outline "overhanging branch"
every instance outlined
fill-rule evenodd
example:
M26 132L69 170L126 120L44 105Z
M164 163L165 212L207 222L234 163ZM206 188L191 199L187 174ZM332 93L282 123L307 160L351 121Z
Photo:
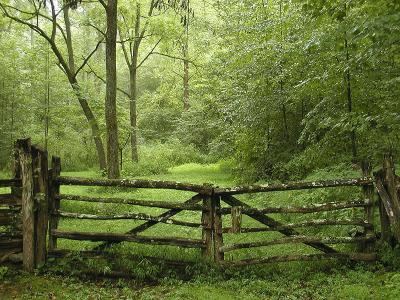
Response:
M186 61L193 65L193 66L198 67L193 61L186 59L182 57L175 56L163 53L158 52L154 52L151 54L156 55L158 55L166 57L177 60Z
M152 49L141 62L137 65L136 69L138 69L150 56L151 55L153 54L155 49L161 41L163 39L159 39L157 43L154 45Z
M103 39L99 40L96 46L88 56L86 57L81 65L77 70L75 74L76 77L80 71L86 66L84 65L87 65L90 59L98 49L100 45L103 41Z
M93 70L89 64L87 64L88 67L90 71L87 71L92 74L101 81L105 84L106 84L106 80L100 76ZM122 89L118 87L117 86L117 90L122 93L129 98L130 98L130 94Z

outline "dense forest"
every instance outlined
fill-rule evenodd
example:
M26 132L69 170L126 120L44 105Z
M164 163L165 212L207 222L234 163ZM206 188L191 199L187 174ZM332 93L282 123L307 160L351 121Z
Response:
M141 174L162 172L172 164L194 161L222 161L248 181L270 176L285 180L302 177L312 170L340 163L357 164L364 160L376 160L385 151L397 152L399 148L399 77L400 17L398 1L304 0L191 1L187 0L119 1L114 13L101 1L35 1L1 1L0 40L1 53L0 58L1 73L0 164L3 169L10 158L13 141L18 137L29 136L63 159L65 169L99 168L108 171L110 177L118 177L122 166L122 174Z
M395 167L400 155L400 0L0 0L0 299L400 299L400 177Z

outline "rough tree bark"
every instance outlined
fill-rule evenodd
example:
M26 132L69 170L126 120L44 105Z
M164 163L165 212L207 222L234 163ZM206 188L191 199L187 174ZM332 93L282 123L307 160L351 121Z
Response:
M347 109L348 113L352 113L353 109L352 96L351 81L350 60L349 48L347 35L347 31L345 31L345 35L344 42L346 58L346 68L345 77L346 89ZM352 129L350 133L351 149L354 162L357 158L356 134L354 129ZM347 16L347 4L345 4L345 12Z
M138 59L139 49L141 41L140 36L140 13L141 11L139 2L137 4L137 8L135 26L135 40L133 46L133 50L131 54L131 64L128 63L130 78L129 94L130 102L130 114L131 136L131 153L132 161L138 162L138 156L137 133L137 109L136 105L137 101L137 77Z
M106 40L106 86L105 109L106 130L107 140L107 170L108 178L119 178L120 174L119 165L119 150L118 133L117 112L116 101L117 85L116 62L116 48L117 26L117 0L109 0L106 6L107 25Z
M185 111L189 110L190 106L189 97L189 28L190 8L190 4L189 0L188 0L186 4L186 17L184 27L185 25L185 36L183 46L183 64L184 68L183 81L183 106Z
M279 48L280 58L279 66L280 72L280 78L279 83L280 91L280 95L282 103L281 107L282 109L282 113L284 129L284 139L289 142L289 134L287 116L287 110L285 101L284 96L284 92L283 71L283 62L284 64L283 57L283 22L282 1L280 1L279 6L280 31L280 44Z

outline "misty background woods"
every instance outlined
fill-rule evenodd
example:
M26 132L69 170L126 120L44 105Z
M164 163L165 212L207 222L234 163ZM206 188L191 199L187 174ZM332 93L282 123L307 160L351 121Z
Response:
M243 180L252 181L264 178L287 180L302 178L316 169L344 164L356 166L366 159L379 164L383 152L391 151L395 154L400 150L400 2L391 0L360 1L344 0L250 0L122 0L118 1L0 0L0 169L8 168L14 139L29 136L46 147L51 154L61 156L64 170L104 169L110 178L165 173L169 167L190 162L207 163L219 161Z

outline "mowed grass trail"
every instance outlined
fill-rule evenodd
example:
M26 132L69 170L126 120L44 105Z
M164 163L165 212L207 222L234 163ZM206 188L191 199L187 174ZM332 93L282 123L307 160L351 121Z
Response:
M0 267L0 299L400 299L400 274L394 269L388 270L381 262L348 266L342 262L296 262L254 266L246 268L222 270L202 264L200 250L129 243L121 243L108 250L122 257L111 261L76 257L51 261L49 267L35 275L29 275L9 267ZM356 188L341 188L301 191L281 192L238 196L239 199L255 207L298 205L360 198L360 190ZM195 194L181 191L144 189L124 189L92 187L63 186L60 193L83 195L166 201L185 201ZM210 183L220 186L230 186L235 185L231 175L223 171L218 164L208 165L188 164L170 169L169 174L149 176L146 179L169 180L194 183ZM165 211L164 209L148 208L118 204L100 204L71 201L62 201L61 209L65 211L106 215L134 212L142 212L156 215ZM109 232L125 232L142 223L135 220L105 221L62 219L59 226L60 230ZM226 259L231 260L294 253L298 254L315 253L314 249L301 245L278 245L278 246L247 249L227 253ZM158 224L141 234L155 236L175 236L193 238L201 238L201 229L164 224ZM300 221L305 219L357 217L362 216L362 209L304 215L270 215L284 223ZM183 269L149 263L146 259L133 262L122 258L126 254L161 257L171 259L198 262ZM134 277L130 280L111 280L77 277L80 273L91 269L106 273L110 271L129 270ZM246 234L224 234L224 244L279 238L282 234L269 232ZM301 233L328 236L332 235L349 236L359 229L348 226L301 229ZM58 248L87 251L100 243L59 239ZM339 178L358 176L353 172L336 172L329 171L316 173L308 179ZM181 212L174 219L200 223L202 215L198 212ZM63 172L63 176L88 177L100 177L96 172ZM243 217L243 227L261 227L262 225L250 218ZM230 215L223 218L223 227L230 227ZM346 245L341 248L351 251L355 246ZM58 271L63 271L64 275L60 276ZM386 259L395 260L395 256Z

